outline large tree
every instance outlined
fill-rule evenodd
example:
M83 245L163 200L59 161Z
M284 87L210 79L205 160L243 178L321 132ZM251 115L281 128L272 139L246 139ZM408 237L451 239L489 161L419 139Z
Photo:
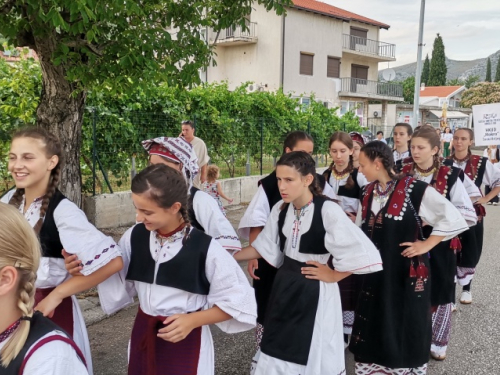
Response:
M430 70L430 63L428 54L427 54L424 62L421 77L421 83L423 83L426 85L428 85Z
M486 70L486 74L485 81L488 82L492 82L492 73L491 64L491 60L488 56Z
M431 86L442 86L446 85L447 68L446 64L445 49L444 44L442 38L439 33L438 33L434 41L431 61L430 66L430 71L428 85Z
M496 72L494 81L496 82L500 82L500 55L497 61Z
M216 32L237 24L245 27L246 17L252 10L252 0L105 0L0 0L0 32L7 40L10 45L29 47L37 52L42 71L42 90L37 111L37 125L48 129L59 136L63 145L66 161L63 171L61 188L76 204L81 202L80 154L81 130L87 91L96 85L109 87L118 92L152 81L163 81L173 85L188 86L199 81L198 70L209 64L213 56L212 48L201 35L207 29L212 29ZM256 0L268 9L281 13L290 0Z

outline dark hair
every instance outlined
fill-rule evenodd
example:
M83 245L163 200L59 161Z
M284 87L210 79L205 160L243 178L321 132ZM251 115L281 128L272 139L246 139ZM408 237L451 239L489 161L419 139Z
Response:
M55 192L60 181L61 172L63 161L63 157L61 144L59 140L55 135L40 127L28 127L19 130L13 135L12 139L13 141L18 138L30 138L39 140L44 143L45 153L46 157L50 158L55 155L59 158L58 164L51 170L49 182L44 196L42 200L40 211L40 218L33 228L38 235L40 232L49 203ZM19 189L18 187L8 203L18 208L22 201L25 189Z
M329 149L336 140L342 143L352 151L354 147L353 141L349 134L341 131L338 131L333 133L329 140ZM345 185L345 189L352 189L355 184L350 174ZM354 168L353 163L353 158L352 153L349 157L348 169L352 170ZM334 162L333 160L329 167L331 171L334 167Z
M375 134L378 135L380 134L383 135L383 132L381 131L379 131Z
M474 139L474 133L471 129L467 128L459 128L455 130L455 136L458 131L466 131L468 134L471 141L475 140ZM468 154L471 154L471 148L472 147L468 146ZM455 154L454 150L453 148L453 152L452 156ZM475 175L474 173L473 175Z
M319 183L316 172L316 164L312 156L307 153L303 151L295 151L283 154L277 163L277 166L287 166L296 169L303 178L309 174L313 175L313 182L309 186L311 193L315 196L322 196L322 190Z
M408 135L411 136L413 133L413 129L411 125L407 123L396 123L394 126L394 130L397 127L404 127L406 130Z
M419 129L415 131L412 138L423 138L427 140L431 146L431 148L437 147L439 151L441 143L440 138L436 133L436 129L432 126L424 125L419 128Z
M188 125L192 128L195 129L194 123L190 120L184 120L181 122L181 126L184 125Z
M163 164L156 164L149 166L136 175L132 180L131 191L135 194L146 194L161 208L169 208L178 201L181 205L180 214L188 227L190 222L188 212L188 188L184 176L178 171ZM187 230L186 235L190 232Z
M376 141L371 141L361 148L360 152L362 152L369 160L373 162L377 159L379 159L384 167L388 174L391 179L399 179L402 177L394 172L394 161L393 154L389 146L382 142Z
M291 150L296 146L299 141L311 141L314 145L314 141L312 137L312 136L305 132L301 131L295 131L288 133L284 141L283 152L284 155L286 152L286 148L289 148Z

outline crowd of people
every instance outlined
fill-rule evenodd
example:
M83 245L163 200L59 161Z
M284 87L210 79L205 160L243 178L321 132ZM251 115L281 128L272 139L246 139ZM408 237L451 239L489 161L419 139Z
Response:
M415 129L404 123L394 125L394 148L379 140L368 142L360 133L333 132L328 143L332 163L322 175L316 172L313 137L299 130L288 134L274 172L261 180L236 232L226 218L220 197L232 202L222 191L218 168L210 166L205 143L194 135L194 125L184 120L180 137L159 137L141 142L151 164L132 179L131 190L137 221L117 243L88 222L83 212L57 189L64 157L57 137L37 127L20 130L12 138L8 168L17 186L2 197L0 207L0 300L5 309L0 318L0 374L93 374L88 335L75 294L97 285L102 308L108 315L130 305L137 297L139 306L129 342L128 375L209 375L214 373L214 350L209 325L216 324L227 334L255 329L256 352L248 371L253 375L345 374L345 348L354 353L356 374L426 374L429 357L444 361L450 337L456 282L462 287L460 303L472 303L471 285L482 250L485 211L483 206L500 193L500 170L492 164L499 151L488 150L487 157L472 155L473 131L460 128L443 141L434 128L425 125ZM248 261L248 273L253 279L253 289L239 265L240 261ZM451 155L439 153L450 142ZM242 249L240 239L249 239L249 246ZM484 196L481 191L482 184L490 187Z

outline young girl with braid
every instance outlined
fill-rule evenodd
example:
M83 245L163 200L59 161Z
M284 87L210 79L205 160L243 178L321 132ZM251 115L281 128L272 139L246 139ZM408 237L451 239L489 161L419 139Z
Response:
M35 279L40 260L40 245L36 236L31 227L16 208L0 202L0 303L2 310L0 317L0 374L10 375L17 374L44 375L48 374L59 375L73 374L78 375L84 375L88 374L83 356L74 342L57 326L38 312L34 314Z
M85 356L89 373L92 373L91 353L85 325L79 305L74 295L96 285L122 268L122 262L119 249L113 239L104 235L89 223L84 213L74 203L67 199L57 188L59 182L62 160L61 144L55 136L40 128L26 128L14 134L9 154L8 168L16 184L16 189L7 193L1 200L18 208L39 236L41 247L41 258L36 281L35 308L50 318L73 338ZM83 266L80 271L84 276L71 278L66 270L62 252L64 248L69 253L77 255ZM105 302L108 292L100 289L100 298Z
M394 165L392 152L386 144L374 140L363 147L360 154L360 170L371 183L364 188L362 203L362 230L373 242L379 251L383 262L383 271L366 275L364 281L357 306L355 319L349 348L355 354L356 374L368 375L377 374L404 374L425 375L431 342L431 290L434 285L429 275L429 259L427 253L440 242L451 238L468 228L465 221L455 207L445 198L427 184L410 177L400 177L394 174ZM423 221L433 227L428 238L423 238Z
M149 166L133 178L131 190L138 222L124 234L119 243L123 255L124 269L104 282L109 288L114 283L116 292L111 302L123 306L122 301L133 302L132 296L138 295L139 308L131 334L128 375L214 375L214 352L213 343L208 325L216 324L227 333L241 332L255 327L256 305L252 289L241 268L222 246L211 237L190 225L188 210L188 196L185 179L179 172L162 164Z
M440 140L433 126L423 126L413 134L411 141L411 151L413 161L402 166L402 172L407 175L411 175L416 179L428 183L451 202L462 215L470 228L477 223L477 216L470 197L474 199L481 197L481 193L468 177L458 168L444 164L439 157ZM455 300L456 251L460 251L461 244L457 237L452 240L441 242L430 251L430 272L433 279L433 284L431 290L431 304L433 308L433 333L430 354L435 360L444 360L451 333L451 315ZM432 227L425 225L423 231L426 238L432 230Z
M480 189L482 185L490 186L492 190L476 201L474 206L478 219L477 224L468 231L464 232L462 236L462 251L458 254L457 261L457 276L459 285L463 287L460 299L461 304L472 304L471 283L473 278L482 252L484 231L484 217L486 213L482 204L486 204L500 193L500 170L493 165L487 158L472 154L470 149L474 139L474 134L472 130L467 128L458 128L453 135L453 143L454 153L448 158L453 160L453 165L463 170L466 175L473 181L476 186Z
M341 305L337 282L353 273L365 274L382 270L379 254L371 242L343 212L339 205L322 195L318 182L313 158L305 152L297 151L284 154L277 163L276 175L282 200L274 205L265 227L251 245L235 255L236 260L248 260L262 257L279 270L274 281L266 315L265 328L260 349L256 356L256 363L253 370L255 375L308 374L326 374L339 375L345 373ZM334 271L326 264L332 255ZM325 273L332 277L320 282Z

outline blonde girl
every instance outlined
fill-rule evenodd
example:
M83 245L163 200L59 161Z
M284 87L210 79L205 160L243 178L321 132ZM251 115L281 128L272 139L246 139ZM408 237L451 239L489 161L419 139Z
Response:
M40 314L33 311L34 302L36 273L40 262L40 246L35 234L29 224L15 208L0 202L0 303L2 310L0 317L0 374L18 374L43 375L47 374L62 375L70 374L83 375L88 374L85 366L83 357L76 345L61 329Z
M220 174L219 167L215 165L209 165L207 169L207 180L202 185L202 189L216 200L222 213L226 216L225 210L222 204L221 198L226 199L230 205L233 201L233 199L227 197L223 192L221 184L218 180Z

